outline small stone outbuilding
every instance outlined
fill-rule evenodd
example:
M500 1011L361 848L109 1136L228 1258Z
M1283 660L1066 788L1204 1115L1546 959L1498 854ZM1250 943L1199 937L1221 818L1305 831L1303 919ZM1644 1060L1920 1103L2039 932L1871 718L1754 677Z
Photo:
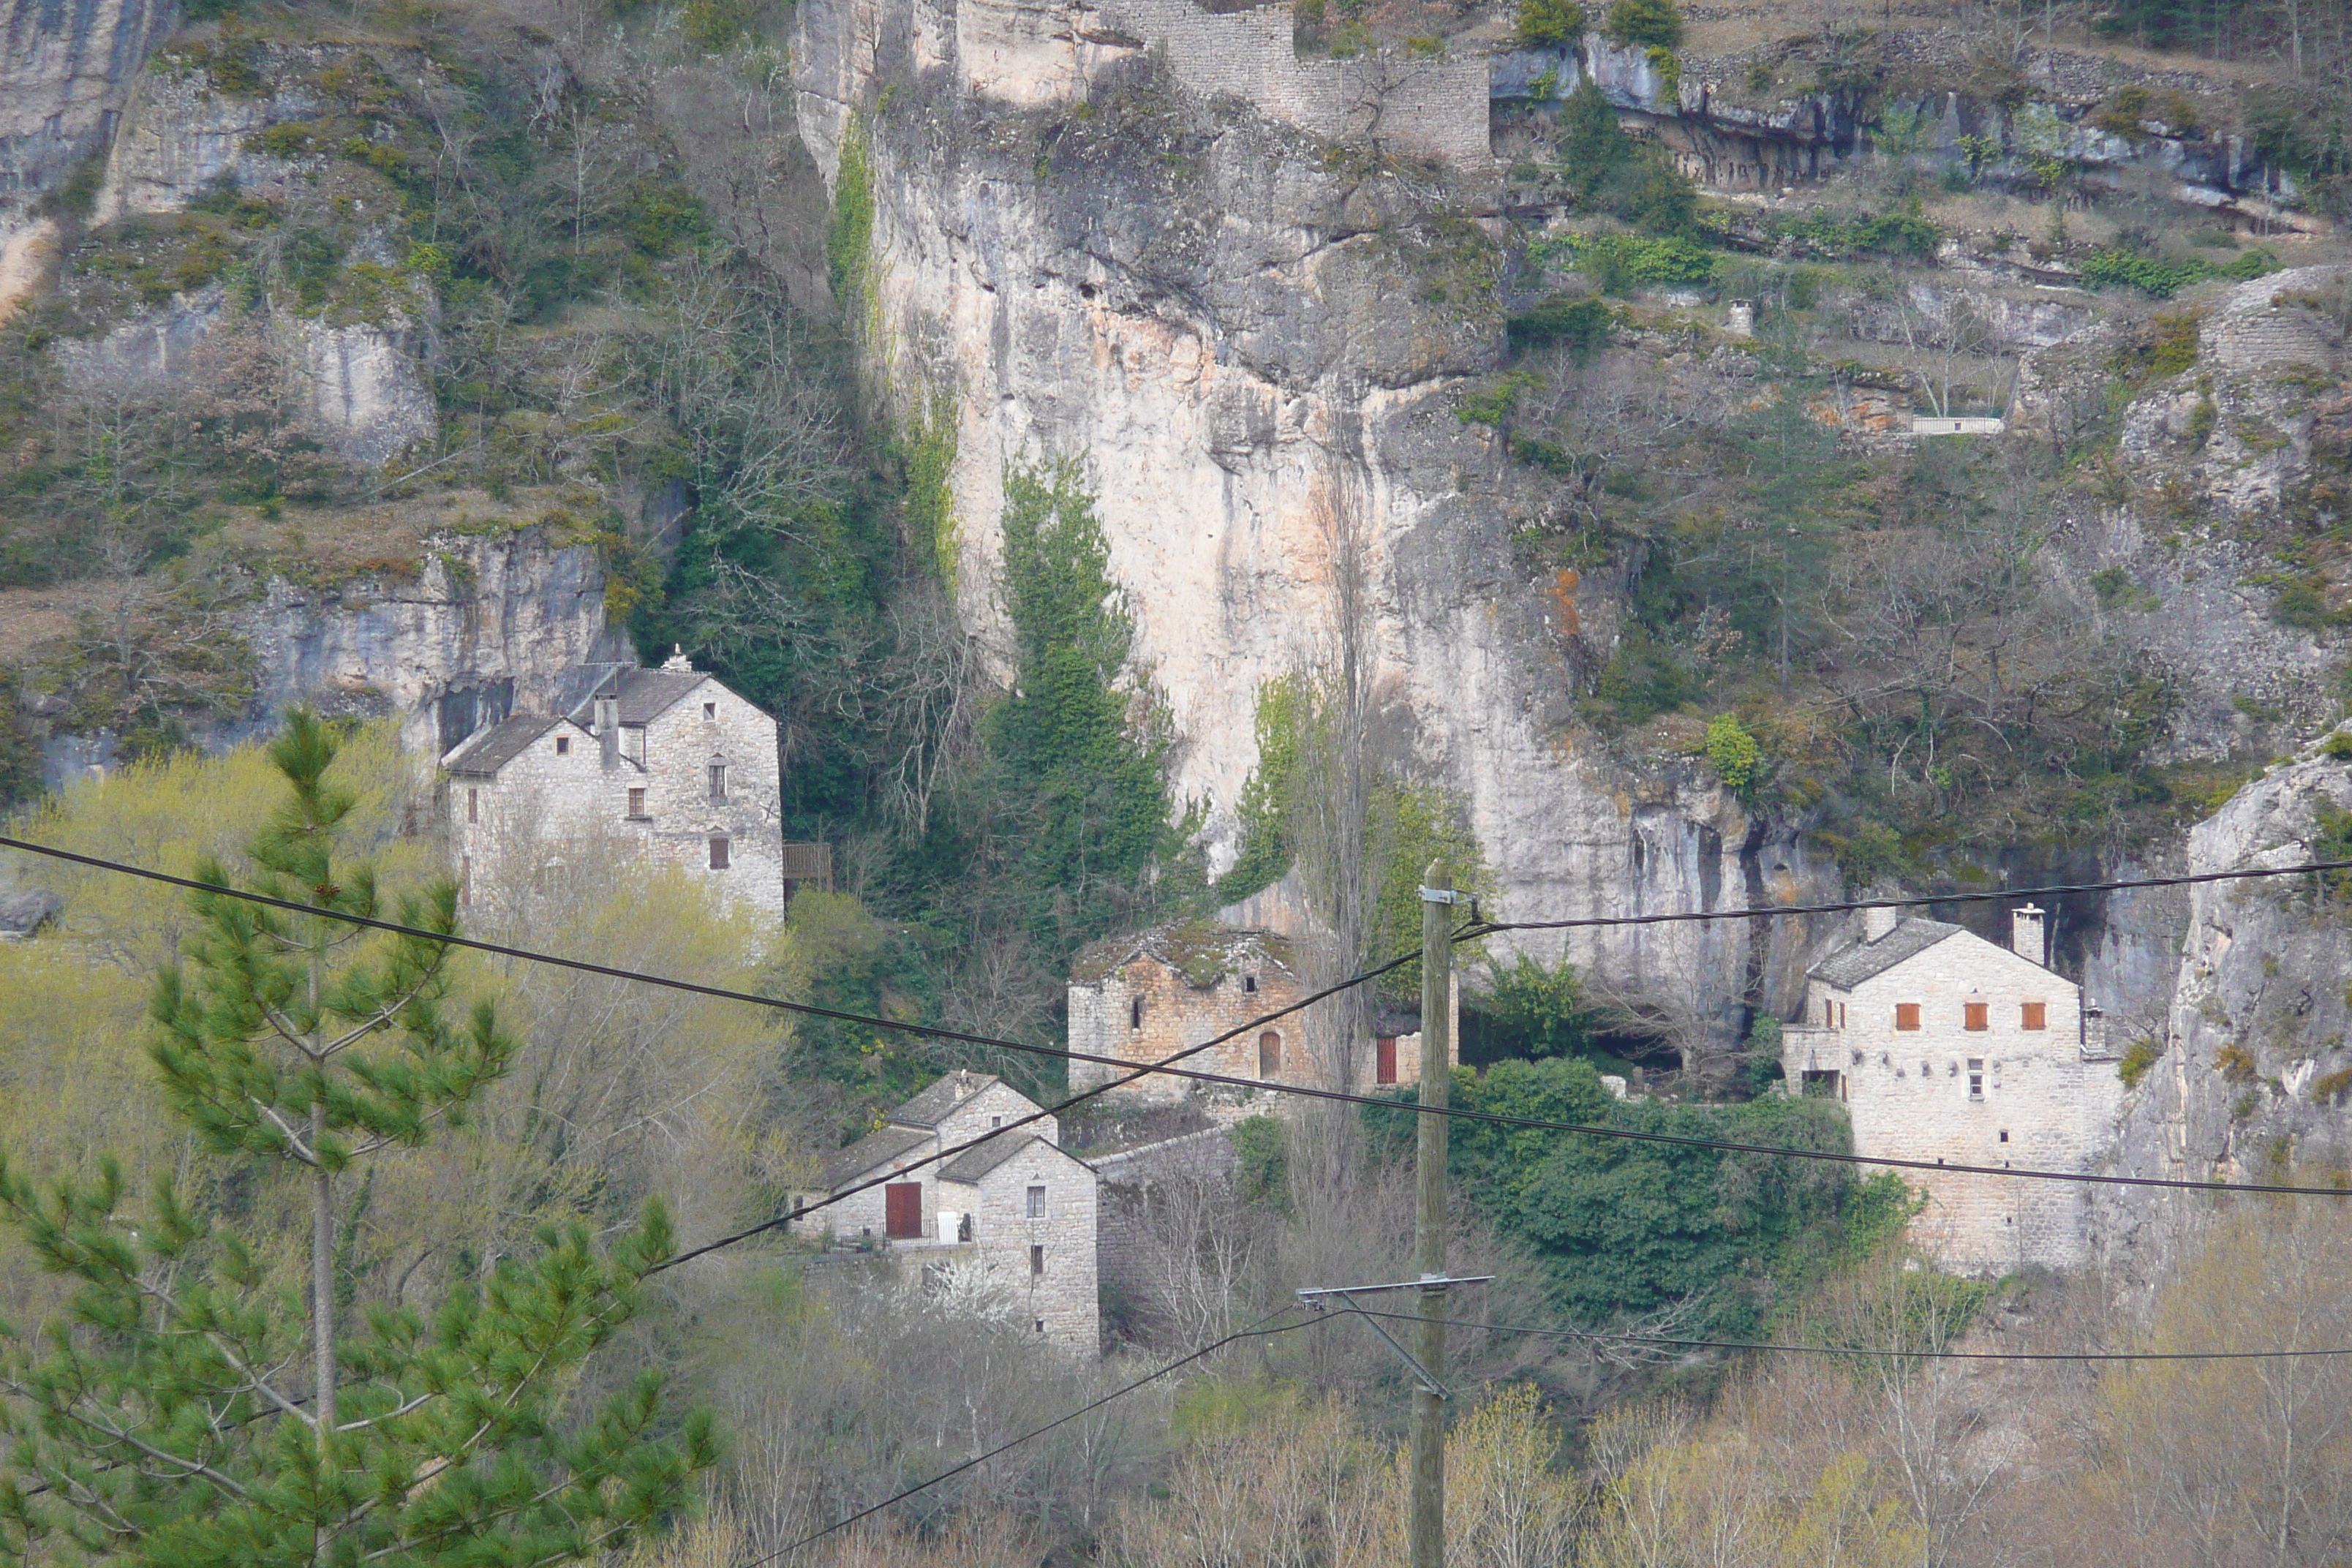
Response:
M793 1225L796 1233L943 1263L961 1258L978 1262L1001 1291L1013 1300L1031 1331L1073 1350L1093 1354L1101 1342L1097 1276L1097 1178L1091 1166L1061 1149L1058 1119L1047 1116L1022 1126L1012 1125L1043 1109L994 1076L960 1070L945 1076L887 1114L883 1126L832 1157L812 1187L789 1195L793 1207L903 1172L903 1179L880 1181ZM938 1155L977 1139L979 1142L940 1163Z
M1837 1099L1848 1108L1855 1152L1933 1163L2093 1172L2113 1148L2123 1090L2100 1016L2076 985L2047 966L2043 912L2030 904L2012 912L2012 945L2004 949L1954 924L1871 910L1861 933L1809 970L1803 1016L1783 1031L1782 1064L1789 1093ZM1986 1275L2026 1267L2074 1268L2090 1260L2090 1189L2053 1182L1905 1171L1905 1178L1927 1196L1911 1235L1945 1267Z

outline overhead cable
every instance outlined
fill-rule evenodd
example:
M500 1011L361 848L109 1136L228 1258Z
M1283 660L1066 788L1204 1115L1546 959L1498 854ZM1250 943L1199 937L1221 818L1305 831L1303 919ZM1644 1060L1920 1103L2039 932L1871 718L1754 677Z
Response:
M1246 1328L1229 1333L1079 1408L953 1467L869 1507L739 1567L759 1568L835 1533L954 1477L1134 1392L1225 1346L1243 1340L1283 1334L1336 1320L1318 1317L1273 1328L1263 1326L1284 1313L1298 1310L1291 1303Z
M1408 1322L1443 1321L1450 1328L1533 1336L1565 1338L1612 1345L1685 1348L1900 1359L2092 1363L2182 1362L2319 1358L2352 1355L2352 1346L2259 1351L2139 1352L2016 1352L1900 1349L1715 1340L1646 1334L1612 1334L1598 1331L1447 1319L1438 1320L1356 1306L1351 1310L1360 1314Z

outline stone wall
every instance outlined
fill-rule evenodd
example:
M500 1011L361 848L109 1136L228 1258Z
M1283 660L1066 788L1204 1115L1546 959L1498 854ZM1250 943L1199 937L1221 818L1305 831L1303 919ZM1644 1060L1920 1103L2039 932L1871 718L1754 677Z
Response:
M781 921L784 907L780 775L775 720L714 679L704 681L646 726L644 770L623 764L605 782L616 819L627 820L625 789L645 788L646 816L630 823L654 863L677 866L695 878L709 879L729 901ZM721 871L709 868L710 840L722 833L729 840L730 866ZM708 771L713 763L723 763L727 770L726 799L711 800Z
M1909 1160L2079 1172L2094 1170L2113 1152L2121 1091L2115 1063L2094 1039L2087 1047L2080 990L2063 977L1963 931L1844 993L1813 981L1803 1024L1784 1036L1783 1063L1791 1093L1803 1091L1803 1072L1836 1072L1857 1152ZM1948 1267L1989 1274L2028 1265L2067 1268L2089 1260L2092 1193L2063 1183L1905 1171L1904 1178L1928 1199L1912 1235ZM2034 1032L2021 1027L2021 1005L2042 1003L2047 1027ZM1919 1005L1918 1030L1895 1028L1897 1004ZM1984 1002L1989 1028L1968 1030L1964 1004ZM1824 1003L1842 1004L1843 1027L1822 1027ZM1970 1095L1970 1061L1981 1062L1981 1095Z
M1068 994L1068 1047L1139 1065L1163 1060L1260 1016L1294 1005L1307 993L1297 976L1275 963L1245 972L1225 972L1207 985L1195 985L1180 969L1150 956L1139 956L1089 983L1073 982ZM1272 1036L1281 1068L1271 1077L1297 1077L1306 1066L1302 1015L1290 1015L1191 1058L1183 1067L1255 1079L1260 1078L1262 1036ZM1117 1093L1160 1103L1181 1100L1196 1086L1181 1078L1151 1076ZM1073 1090L1091 1089L1118 1075L1123 1068L1074 1060L1068 1068Z
M1088 1167L1041 1140L1028 1144L973 1184L941 1184L950 1194L959 1194L971 1218L973 1241L994 1279L1020 1302L1025 1323L1059 1343L1091 1352L1100 1346L1100 1322L1097 1281L1098 1187ZM1045 1217L1033 1220L1026 1209L1031 1186L1045 1187ZM1042 1248L1042 1272L1033 1266L1032 1248Z

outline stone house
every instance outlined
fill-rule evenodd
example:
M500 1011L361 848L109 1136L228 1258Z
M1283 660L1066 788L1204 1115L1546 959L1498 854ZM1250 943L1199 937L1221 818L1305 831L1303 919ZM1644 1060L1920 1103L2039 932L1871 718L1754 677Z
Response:
M446 753L446 810L462 895L469 903L483 882L525 874L598 841L634 847L653 862L681 867L715 885L730 903L780 918L786 902L776 721L677 653L656 670L619 664L583 665L569 675L558 714L515 713L478 729Z
M791 1226L796 1233L917 1257L926 1263L976 1262L1012 1301L1032 1331L1071 1349L1092 1353L1100 1343L1097 1245L1098 1181L1093 1168L1061 1148L1058 1120L1052 1117L988 1136L1042 1108L993 1076L960 1070L945 1076L887 1114L882 1126L829 1160L812 1187L787 1194L794 1207L896 1172L905 1175L855 1194ZM975 1138L987 1140L940 1164L934 1157Z
M1855 1152L1910 1160L2090 1173L2112 1149L2123 1090L2099 1013L2076 985L2047 967L2044 913L2030 904L2012 911L2011 946L2004 949L1954 924L1868 910L1862 934L1810 968L1802 1018L1784 1029L1782 1064L1789 1093L1835 1098L1848 1109ZM1911 1235L1946 1267L1982 1275L2029 1267L2075 1268L2090 1260L2090 1190L2059 1183L1906 1171L1905 1178L1926 1194L1927 1205Z
M1294 940L1276 931L1176 923L1097 942L1077 954L1067 990L1067 1048L1141 1066L1166 1058L1266 1014L1294 1005L1308 994ZM1187 1068L1265 1082L1340 1088L1362 1093L1419 1081L1422 1035L1396 1021L1356 1050L1352 1082L1334 1085L1307 1047L1303 1011L1270 1020L1183 1062ZM1181 1078L1148 1076L1110 1094L1114 1098L1171 1104L1195 1091L1228 1091ZM1073 1060L1068 1068L1073 1090L1092 1089L1127 1069L1104 1063ZM1272 1109L1286 1114L1293 1098L1277 1097Z

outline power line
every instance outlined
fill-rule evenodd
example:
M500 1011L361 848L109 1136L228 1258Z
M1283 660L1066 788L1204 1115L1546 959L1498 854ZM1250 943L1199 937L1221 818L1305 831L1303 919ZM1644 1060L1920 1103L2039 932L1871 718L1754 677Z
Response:
M2332 1357L2352 1355L2352 1346L2263 1351L2149 1352L1982 1352L1912 1350L1726 1341L1642 1334L1615 1335L1587 1331L1443 1319L1449 1327L1486 1331L1574 1339L1598 1343L1885 1358L2090 1363L2120 1362L2183 1362ZM1437 1321L1354 1306L1355 1313L1411 1322Z
M1141 1388L1215 1351L1241 1340L1282 1334L1335 1320L1318 1317L1270 1329L1262 1326L1286 1312L1298 1310L1287 1304L1248 1327L1225 1335L1079 1408L936 1475L862 1510L744 1564L740 1568L760 1568L860 1521Z
M1682 911L1634 916L1597 916L1557 920L1485 922L1466 933L1470 938L1507 931L1560 930L1835 913L1877 909L1899 909L1957 903L1999 902L2075 894L2166 888L2352 869L2352 860L2328 860L2276 868L2245 868L2223 871L1981 891L1908 896L1738 910Z
M1418 950L1150 1065L1137 1067L1127 1059L878 1017L630 970L313 906L0 836L0 846L165 884L489 953L731 1002L1025 1054L1133 1069L1121 1077L989 1133L1014 1131L1152 1073L1221 1085L1543 1131L1564 1131L1601 1138L1888 1169L2073 1182L2087 1184L2247 1194L2352 1197L2352 1189L2112 1175L1927 1162L1745 1143L1445 1107L1424 1111L1409 1102L1307 1086L1240 1078L1175 1066L1180 1061L1420 957ZM2017 889L2002 894L1954 895L1954 900L2024 899L2071 891L2303 874L2352 867L2352 861L2333 861L2179 878ZM1696 912L1688 915L1620 917L1591 923L1639 923L1921 905L1950 900L1922 897L1762 910ZM888 1181L882 1176L670 1259L663 1269L767 1231ZM1501 926L1477 922L1456 931L1454 941L1469 940L1497 929L1528 929L1540 921ZM982 1137L911 1163L908 1170L945 1160L989 1140Z

